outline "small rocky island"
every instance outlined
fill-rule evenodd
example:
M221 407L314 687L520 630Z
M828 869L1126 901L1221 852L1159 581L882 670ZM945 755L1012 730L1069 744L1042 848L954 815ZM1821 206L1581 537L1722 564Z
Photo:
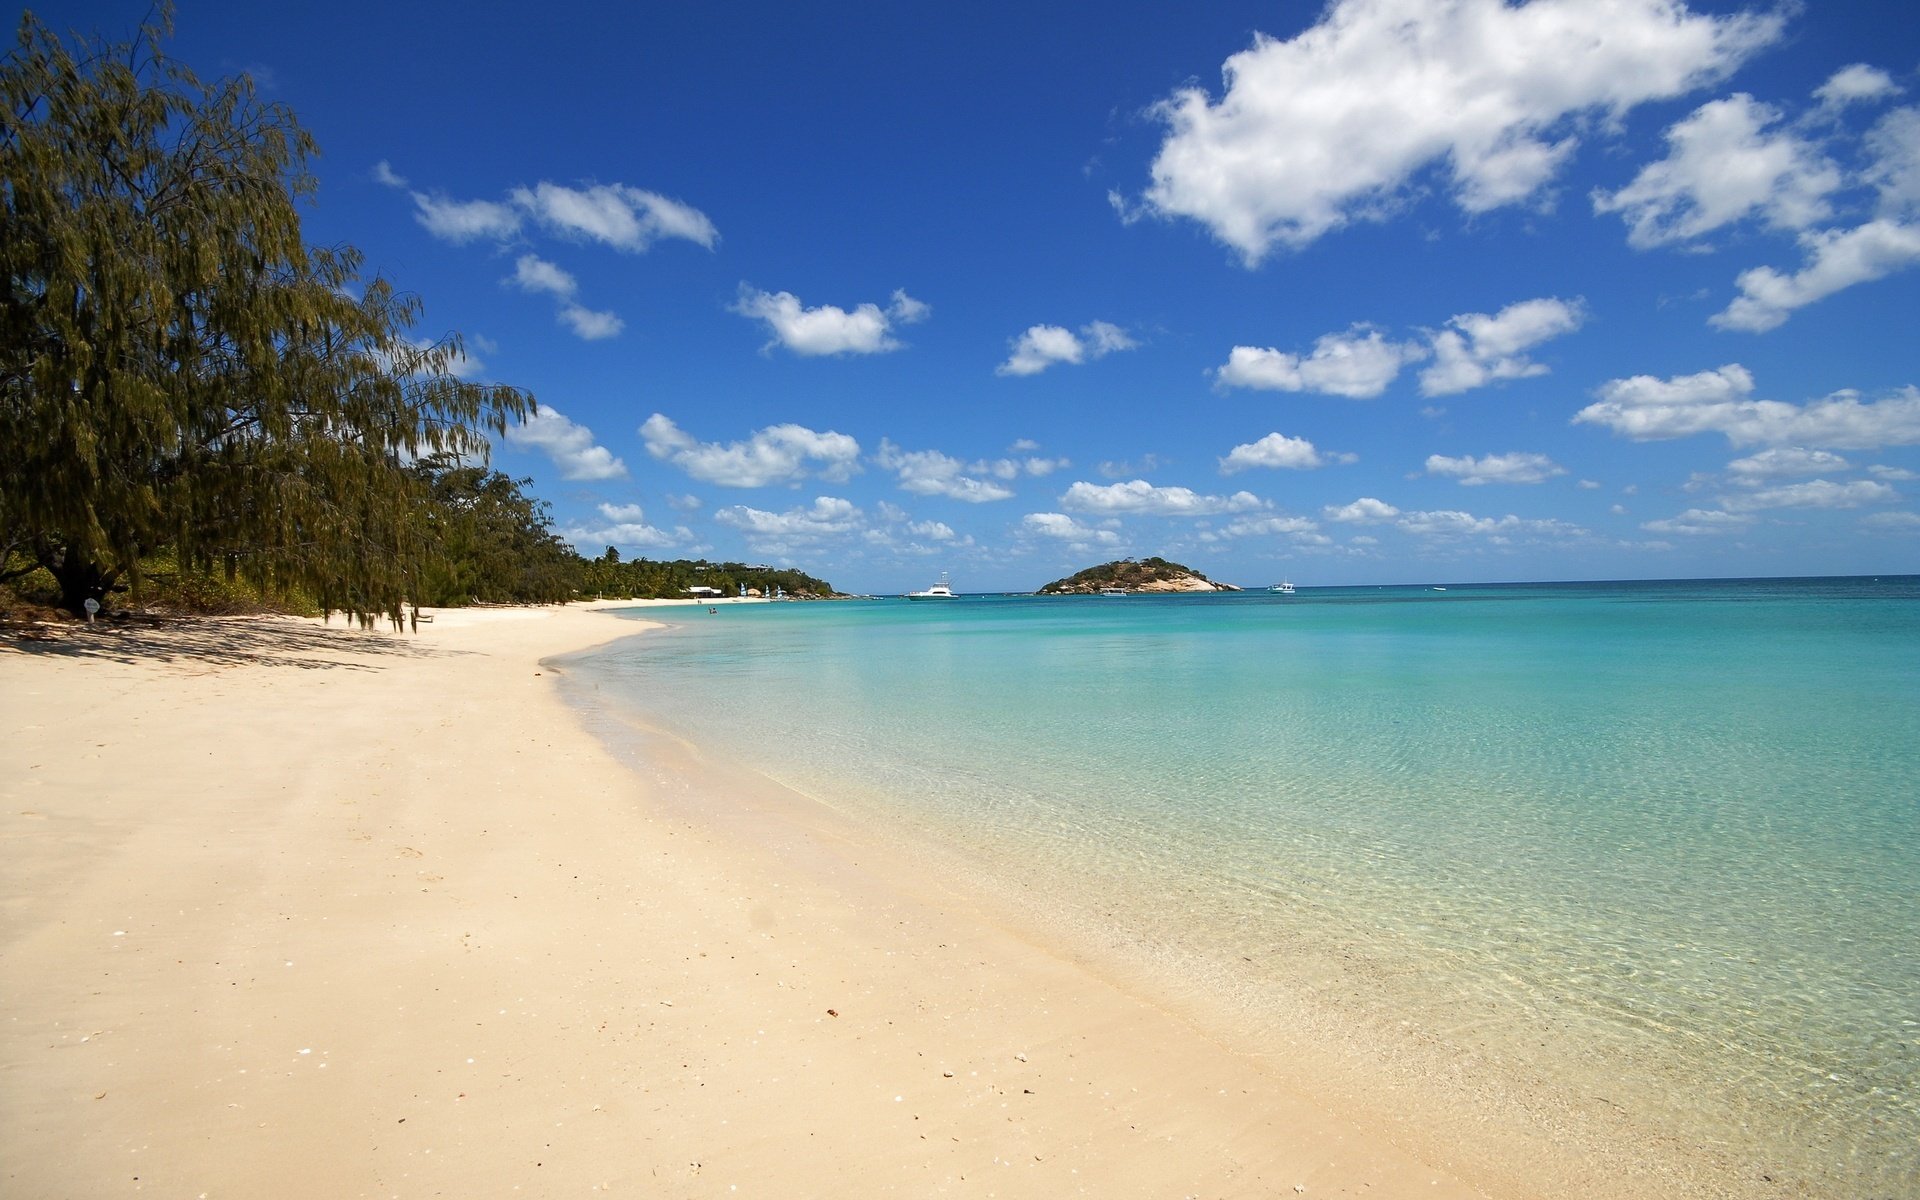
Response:
M1183 565L1155 557L1137 560L1123 559L1088 568L1066 578L1054 581L1038 590L1041 595L1098 594L1103 592L1150 593L1240 591L1234 586L1209 580L1206 576Z

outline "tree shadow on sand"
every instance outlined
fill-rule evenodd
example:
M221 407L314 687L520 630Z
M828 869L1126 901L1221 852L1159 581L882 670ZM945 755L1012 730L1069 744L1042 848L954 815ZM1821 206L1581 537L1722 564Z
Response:
M217 669L247 666L290 666L309 669L381 670L390 661L420 660L463 653L429 645L383 627L365 631L355 626L325 625L258 617L138 618L119 621L0 630L0 660L10 653L79 659L98 659L130 664L163 662Z

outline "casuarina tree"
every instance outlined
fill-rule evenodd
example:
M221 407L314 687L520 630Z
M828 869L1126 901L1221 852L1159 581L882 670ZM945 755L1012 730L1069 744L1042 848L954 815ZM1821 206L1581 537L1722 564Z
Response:
M303 589L331 611L399 617L435 557L428 485L411 465L428 456L484 454L487 436L532 411L528 394L462 379L459 339L413 339L419 304L381 279L362 281L354 249L307 245L299 217L316 184L306 164L317 148L286 107L260 99L246 75L206 84L162 52L171 17L164 12L124 45L60 38L28 13L0 73L6 112L0 135L0 253L7 279L0 319L0 572L47 568L71 609L123 585L145 555L170 547L183 563L235 572L274 587Z

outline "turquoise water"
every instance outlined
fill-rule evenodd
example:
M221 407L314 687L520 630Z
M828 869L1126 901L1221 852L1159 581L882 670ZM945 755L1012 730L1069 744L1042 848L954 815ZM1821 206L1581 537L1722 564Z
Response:
M1577 1091L1582 1073L1609 1079L1608 1101L1736 1155L1752 1143L1779 1169L1833 1194L1920 1191L1920 580L1920 576L1878 579L1306 589L1295 595L963 599L934 605L884 601L663 610L673 628L569 664L570 685L615 695L682 737L840 807L932 836L1057 919L1213 989L1257 1019L1267 998L1332 1006L1361 1024L1410 1025L1422 1036Z

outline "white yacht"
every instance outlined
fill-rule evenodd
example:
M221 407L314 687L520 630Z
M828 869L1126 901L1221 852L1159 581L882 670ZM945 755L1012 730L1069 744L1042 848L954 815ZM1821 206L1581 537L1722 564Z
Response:
M909 600L929 600L952 599L956 598L955 594L951 588L948 574L943 572L936 584L924 590L907 593L905 598Z
M1294 595L1296 590L1294 585L1289 581L1283 581L1283 582L1270 586L1268 590L1270 593L1286 595Z

